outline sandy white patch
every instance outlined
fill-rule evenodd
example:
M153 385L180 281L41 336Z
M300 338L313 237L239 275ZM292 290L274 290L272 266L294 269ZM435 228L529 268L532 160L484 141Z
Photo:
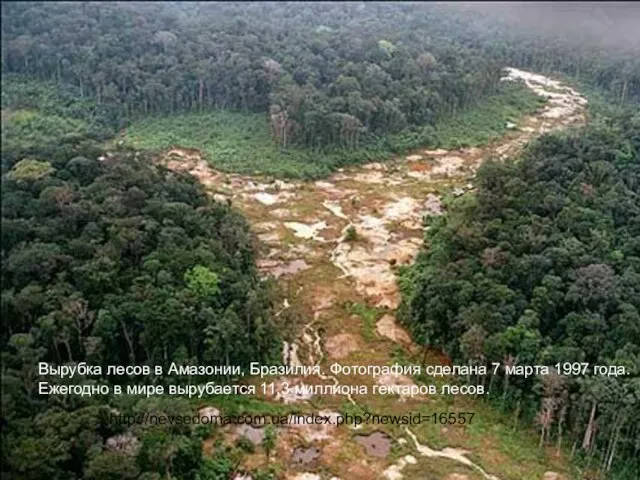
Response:
M336 359L342 359L357 351L361 348L361 343L360 339L357 335L346 333L342 333L329 338L325 344L325 349L329 357Z
M322 230L328 227L327 223L323 221L309 225L298 222L285 222L284 225L289 229L293 230L295 236L300 238L307 239L318 239L318 233Z
M350 219L343 213L342 208L338 202L333 201L325 200L322 205L334 215L339 218L346 220Z

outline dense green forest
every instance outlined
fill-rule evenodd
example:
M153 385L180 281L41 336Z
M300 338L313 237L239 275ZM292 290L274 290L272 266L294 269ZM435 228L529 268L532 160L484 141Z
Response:
M630 115L568 135L545 136L533 144L520 159L503 163L487 162L478 170L476 195L461 198L451 205L447 216L432 220L425 240L427 249L403 276L404 303L401 310L404 321L423 345L444 350L456 362L491 366L493 361L507 366L528 365L554 365L559 362L588 362L592 365L625 365L628 375L618 377L592 376L508 377L502 368L497 376L487 379L492 401L539 425L542 443L569 442L586 463L607 472L614 465L620 478L638 478L640 442L640 269L640 115Z
M225 480L237 472L243 446L216 446L212 457L204 457L201 446L212 430L181 425L123 427L107 420L109 413L193 413L198 405L186 398L38 395L38 364L144 365L197 364L246 366L251 361L277 363L282 331L272 310L276 295L272 283L259 280L249 224L230 205L212 201L194 178L154 165L154 151L177 145L198 148L225 171L319 177L349 163L378 160L417 146L452 148L486 143L504 132L506 123L537 107L540 100L520 86L498 81L508 65L564 76L592 88L614 107L611 118L569 135L544 136L519 159L503 163L489 162L477 173L477 191L452 202L447 215L431 221L422 256L403 276L401 317L420 344L445 351L455 362L525 364L573 361L640 369L640 116L640 57L635 43L601 42L597 34L573 28L558 31L566 15L543 29L520 14L437 3L2 2L2 332L2 474L12 479L161 479ZM583 464L623 480L635 480L640 466L640 384L637 376L573 378L510 378L502 375L486 378L493 402L521 424L538 426L542 445L556 444ZM86 384L175 381L152 378L82 378ZM276 478L268 473L252 472L254 480ZM613 111L633 103L632 114Z
M448 39L430 38L428 29L397 28L408 19L409 13L396 9L384 18L386 6L366 6L367 14L358 16L364 5L355 4L290 6L286 4L182 4L162 3L116 4L88 2L68 5L47 3L11 3L3 6L6 15L15 20L3 23L3 69L75 84L83 94L95 96L99 103L118 103L124 116L209 108L234 109L268 113L274 137L284 147L293 142L313 147L335 145L357 148L362 132L378 134L398 131L409 125L432 124L438 115L464 108L496 88L500 75L500 65L484 58L478 50L462 46Z
M39 362L73 366L83 362L104 367L111 365L227 364L247 366L249 360L272 361L279 348L278 333L270 311L274 290L257 276L252 236L244 219L227 205L212 202L195 179L153 166L148 155L123 148L106 152L103 144L127 122L115 104L102 102L73 83L8 72L3 63L2 96L2 387L2 474L18 479L111 479L172 477L177 478L227 478L237 467L240 450L219 447L219 454L204 459L200 443L211 434L207 427L196 430L187 425L125 427L110 420L110 414L193 414L195 406L186 398L159 398L39 394ZM72 379L74 384L151 383L174 381L148 377L105 377ZM50 384L67 384L70 379L46 377ZM224 383L228 378L206 378Z
M129 151L103 159L75 157L59 168L44 160L22 159L3 177L2 208L2 310L3 418L3 467L15 472L17 478L132 478L118 469L138 470L131 463L134 459L111 452L100 454L103 441L116 432L101 419L109 399L38 394L38 362L70 366L82 362L97 365L136 365L203 364L248 366L248 361L272 360L279 344L270 311L271 291L257 276L251 237L245 220L228 206L212 202L193 178L150 166L148 160ZM198 438L155 438L153 432L142 438L142 456L145 448L171 448L171 442L185 443L199 453ZM189 411L187 405L167 405L169 412ZM147 408L134 402L124 407L128 411ZM180 478L193 478L178 468L172 473ZM108 381L88 378L81 382ZM179 445L177 456L186 454ZM162 403L148 408L163 409ZM134 381L124 376L119 382ZM84 439L77 445L77 435Z
M273 138L282 147L295 144L317 149L333 147L352 149L386 134L409 130L426 144L440 120L472 106L498 89L501 68L509 64L545 71L560 71L575 75L601 87L621 99L640 96L640 63L636 55L610 57L607 52L553 39L520 38L508 25L486 21L476 12L435 4L345 3L207 3L10 2L2 5L4 17L12 19L2 23L2 70L75 85L81 97L91 96L100 104L115 105L124 119L143 115L218 108L262 113L267 117Z

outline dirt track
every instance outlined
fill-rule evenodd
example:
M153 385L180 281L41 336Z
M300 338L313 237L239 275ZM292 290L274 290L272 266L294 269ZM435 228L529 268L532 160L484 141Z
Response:
M262 272L276 276L289 296L283 308L295 309L307 320L292 348L288 343L283 350L287 361L327 366L338 359L344 365L389 365L395 348L413 351L407 333L394 322L394 312L400 301L396 278L398 266L412 263L423 243L423 216L443 214L441 199L444 194L461 195L472 189L475 170L485 159L510 157L532 138L549 131L584 122L586 100L572 89L545 77L508 68L509 79L519 78L538 94L548 98L548 104L536 114L524 118L501 139L485 147L454 150L421 150L387 163L373 163L341 170L325 180L313 182L283 182L216 172L195 151L177 148L166 153L165 160L170 169L191 171L219 200L231 199L233 205L242 211L251 223L261 243L261 254L258 264ZM349 427L337 427L314 443L323 449L315 473L290 471L286 478L309 479L328 479L334 476L342 479L415 478L409 471L422 457L448 458L451 473L458 464L466 467L459 478L501 478L500 462L492 458L490 451L476 454L484 468L469 460L465 450L453 448L434 450L421 443L413 432L396 430L392 434L400 448L412 453L393 460L367 457L361 447L354 442ZM411 406L416 401L396 397L383 398L353 398L354 402L385 413L392 413ZM348 307L354 302L377 308L377 328L367 330L363 320ZM299 429L289 429L280 435L279 455L287 459L300 437ZM313 401L315 406L337 411L345 398L281 398L274 401ZM312 383L368 383L360 379L322 375L326 378L303 379ZM378 378L379 383L413 382L408 378ZM348 241L347 231L353 228L357 234Z

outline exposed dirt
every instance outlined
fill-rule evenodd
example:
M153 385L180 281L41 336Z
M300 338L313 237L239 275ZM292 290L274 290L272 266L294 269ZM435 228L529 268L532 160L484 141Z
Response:
M383 473L383 478L390 480L400 480L405 476L401 473L405 466L409 465L413 465L417 463L417 461L415 457L411 455L407 455L399 459L395 464L394 464L385 469Z
M304 259L297 259L290 262L285 262L272 259L260 259L257 263L259 270L278 278L284 275L293 275L311 267L306 263Z
M284 225L289 229L293 230L295 236L304 239L311 239L318 240L318 233L322 230L326 229L328 226L325 221L321 221L308 225L303 223L297 222L285 222Z
M203 417L207 417L211 418L220 416L220 410L214 407L210 406L205 406L207 407L203 407L198 410L198 414L201 419Z
M479 466L467 458L467 456L470 452L462 449L452 448L445 448L439 451L431 449L427 446L420 443L417 439L416 435L409 429L405 427L406 432L412 440L418 453L422 456L429 457L440 457L449 459L478 470L487 480L499 480L497 476L487 473Z
M354 437L355 441L363 446L367 455L384 458L388 456L391 448L392 439L388 435L382 432L375 432L368 435L357 435Z
M294 480L322 480L322 477L318 474L306 472L305 473L301 473L293 476L288 477L289 479Z
M376 324L376 330L379 335L387 338L396 343L399 343L405 346L411 346L412 342L408 333L396 323L396 318L389 314L385 314Z
M347 333L343 333L330 337L325 344L325 349L329 357L336 360L346 358L352 353L358 351L362 346L362 342L359 336Z
M567 480L565 476L557 473L556 472L548 471L549 472L545 472L545 473L542 480Z
M331 307L335 304L336 299L336 295L334 291L330 288L323 286L318 286L313 290L312 295L312 306L316 314L323 310L327 309Z
M411 378L404 375L395 375L389 374L377 377L376 382L379 385L400 387L405 386L411 386L416 384ZM404 402L411 396L402 389L403 388L399 388L395 391L397 391L399 395L399 401ZM417 398L421 398L419 394L414 396Z
M252 444L256 445L260 445L264 437L264 428L260 428L249 425L237 425L233 430L233 435L236 439L242 437L248 439Z
M396 278L399 266L410 264L422 246L424 233L423 217L443 214L441 195L448 193L459 196L472 189L476 169L486 158L505 158L516 153L530 140L541 133L584 122L586 100L572 89L545 77L509 68L505 81L521 80L532 90L548 99L548 104L539 111L511 125L503 138L483 147L453 150L420 150L386 163L377 163L341 169L326 180L287 182L222 173L212 170L195 149L173 148L161 159L171 169L191 172L220 200L229 199L249 220L263 245L259 266L263 274L276 276L290 295L283 308L293 308L306 322L295 343L283 345L283 358L287 364L319 364L326 373L331 361L349 356L357 359L359 364L390 364L393 350L401 347L410 352L412 343L406 331L396 324L394 314L400 299ZM319 461L324 471L345 479L402 478L404 468L428 456L431 463L441 458L472 468L489 480L498 477L483 470L479 463L493 464L483 451L476 448L472 462L464 450L453 448L434 450L425 445L407 428L406 434L413 440L402 447L412 449L415 456L405 455L393 462L383 458L363 459L358 453L358 446L348 433L352 426L318 425L314 426L292 426L286 430L304 437L305 441L341 445L335 449L325 448ZM353 301L385 310L375 327L378 336L368 344L360 336L363 320L351 314L348 307ZM345 398L317 398L310 395L276 395L271 401L289 403L310 401L336 409ZM279 378L277 382L301 383L338 382L357 384L362 377L335 377L324 373L314 379ZM392 395L387 398L346 398L351 404L373 402L382 413L393 413L399 399ZM285 477L309 480L319 478L318 474L285 472ZM414 380L406 378L380 378L378 382L401 385ZM345 235L349 226L355 227L356 235L348 241ZM325 355L319 330L324 337Z
M321 452L320 448L314 447L310 447L306 448L302 447L297 447L294 451L292 455L291 460L294 465L307 465L313 463L320 458Z
M238 474L232 478L234 479L232 480L253 480L253 479L250 475L246 474Z

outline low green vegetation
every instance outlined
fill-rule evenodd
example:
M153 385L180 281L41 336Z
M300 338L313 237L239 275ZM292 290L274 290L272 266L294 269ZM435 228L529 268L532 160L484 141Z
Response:
M80 92L72 86L37 80L17 75L3 75L2 83L2 163L5 170L17 161L27 156L48 158L55 163L74 155L95 155L99 150L100 142L114 135L119 122L112 108L97 105L93 100L81 97Z
M362 335L365 341L371 341L375 339L375 331L376 321L380 314L380 310L361 303L350 303L348 306L349 313L359 316L362 321Z
M127 128L125 142L137 148L153 150L161 150L176 146L195 148L200 150L213 167L222 171L249 174L259 173L283 177L304 178L315 178L328 175L335 168L358 161L374 160L381 152L365 149L355 152L315 152L311 150L300 148L281 149L272 139L264 114L243 113L217 110L200 113L183 113L170 116L152 117L135 122Z
M262 439L261 445L264 450L268 459L276 446L277 432L274 426L271 424L265 427L264 436L263 441Z
M216 395L203 399L208 403L214 406L226 415L240 415L248 413L256 415L273 416L282 416L296 413L297 414L304 413L312 409L308 405L298 404L283 404L265 400L255 397L244 395ZM204 401L199 399L193 402L193 407L195 408Z
M222 171L246 174L262 174L290 178L317 178L326 176L336 169L348 165L389 158L415 148L426 147L452 148L477 145L487 142L503 133L507 123L535 110L542 101L522 85L500 84L496 93L482 99L475 105L459 112L456 116L448 115L436 126L408 127L401 133L380 137L366 136L358 149L330 148L318 151L307 147L290 146L284 149L273 138L264 113L246 113L223 110L212 110L148 117L132 122L125 132L124 143L139 149L157 151L176 146L199 149L213 166ZM50 158L54 164L72 156L96 156L101 152L102 142L112 136L125 119L118 119L113 107L96 104L94 100L82 98L78 89L71 86L26 78L19 75L4 75L2 81L2 157L5 170L25 156Z
M502 137L507 130L507 123L516 124L523 115L533 113L546 103L545 99L534 94L531 90L520 84L507 83L500 86L499 92L480 101L474 107L464 110L454 117L450 116L442 120L436 127L437 146L446 149L479 146Z
M222 171L249 174L265 174L279 177L316 178L328 175L332 171L342 166L389 158L395 154L401 154L415 148L426 147L456 148L483 144L503 134L508 122L515 122L525 114L534 112L544 101L520 84L501 84L495 94L481 100L474 106L462 111L458 115L445 117L435 130L432 126L408 129L403 133L379 138L369 137L362 141L362 147L356 150L341 149L318 151L309 148L291 147L283 149L273 140L265 115L216 110L199 113L185 113L147 118L133 122L126 130L125 143L135 148L159 151L174 147L194 148L200 150L213 167Z
M357 230L356 230L355 226L351 225L347 228L344 238L345 242L354 242L359 239L358 238Z

